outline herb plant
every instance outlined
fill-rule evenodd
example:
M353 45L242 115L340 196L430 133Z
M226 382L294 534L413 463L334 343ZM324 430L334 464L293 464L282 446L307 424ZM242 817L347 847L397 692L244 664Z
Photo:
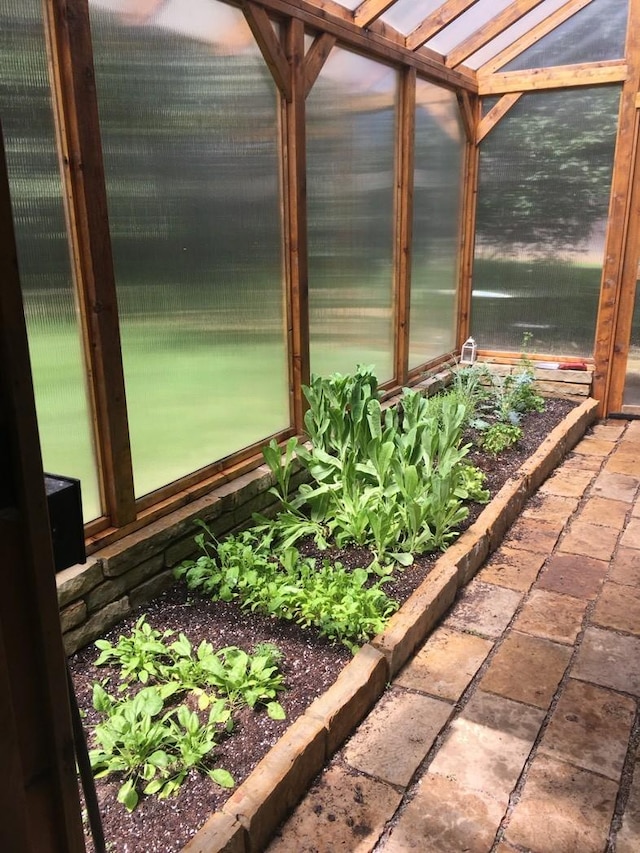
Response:
M92 731L96 747L89 752L92 767L97 778L112 773L121 773L124 780L117 797L130 812L136 807L141 793L166 797L176 792L192 768L204 773L224 788L234 786L233 778L223 769L210 767L213 751L221 736L233 728L233 711L244 705L254 708L261 703L273 719L284 719L285 713L275 696L284 689L284 678L277 668L282 655L274 644L262 643L250 654L235 646L215 651L210 642L202 641L196 651L182 632L170 645L165 641L175 633L169 630L161 634L151 627L143 614L137 621L130 635L121 635L115 646L101 639L95 643L101 652L95 665L115 664L120 670L120 691L127 689L130 695L114 699L98 681L93 686L94 708L105 717ZM185 704L176 705L176 700L190 698L197 704L197 711ZM132 684L154 681L131 696ZM198 715L207 712L205 721Z

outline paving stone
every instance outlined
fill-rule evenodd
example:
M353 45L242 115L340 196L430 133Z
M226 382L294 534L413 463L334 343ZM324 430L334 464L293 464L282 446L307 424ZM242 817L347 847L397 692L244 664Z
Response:
M507 806L510 794L523 769L544 718L544 711L477 690L458 717L451 723L445 740L429 767L428 775L434 774L457 782L465 789L481 792L497 801L503 809Z
M621 635L608 630L592 627L586 631L576 659L572 668L572 675L576 678L635 695L640 697L640 638Z
M607 689L585 682L569 679L554 711L539 747L539 753L563 760L587 770L591 770L618 782L620 778L627 751L629 735L635 714L635 702L629 698Z
M334 853L339 850L367 853L373 849L384 829L385 823L393 816L403 796L390 785L349 771L339 767L330 767L323 774L278 833L266 850L270 853Z
M566 469L563 464L561 469L547 480L540 488L541 494L553 494L566 497L576 497L581 498L588 487L591 483L594 477L594 472L581 469Z
M636 549L631 549L620 545L617 551L611 562L608 577L611 580L619 584L630 586L640 586L640 551Z
M625 441L631 440L640 441L640 422L635 420L627 422L624 438Z
M609 561L617 543L620 532L620 528L607 527L575 520L559 543L558 551L566 553L588 556L600 560Z
M487 853L491 848L503 815L503 806L487 793L466 788L457 781L428 773L421 781L415 796L378 849L387 853L404 853L410 851L441 853ZM346 853L355 848L344 848Z
M621 443L619 449L614 452L605 463L604 471L634 476L640 476L640 454L637 453L635 442L632 448L630 446L626 447Z
M615 528L619 531L623 529L629 508L628 504L622 501L617 501L607 498L595 497L591 497L582 509L577 517L578 521Z
M528 502L522 514L523 517L547 521L561 521L566 522L573 513L577 507L579 502L577 498L573 497L565 497L552 494L544 494L536 493Z
M616 442L613 440L609 440L603 436L588 436L583 439L574 447L573 452L579 454L603 458L609 455L616 447Z
M606 440L615 441L622 436L625 431L626 426L625 422L607 420L593 425L590 432L596 437L605 439Z
M443 701L403 690L391 689L376 706L346 745L344 755L346 762L354 768L393 785L407 787L419 764L426 756L437 736L453 712L453 706Z
M506 638L491 661L479 684L480 689L542 708L547 708L550 704L571 656L572 649L553 642L516 631L512 631Z
M573 644L581 628L586 606L585 600L562 594L534 588L526 601L513 626L518 631L540 637L560 643Z
M602 471L595 480L591 492L591 496L598 496L629 503L633 502L636 493L640 484L640 479L622 474L615 473L608 471Z
M443 622L447 627L474 632L490 638L496 638L500 636L511 620L520 603L522 596L515 591L498 586L474 580L463 589L458 600Z
M598 472L602 469L603 460L599 457L576 454L572 453L563 460L561 468L565 471L573 470Z
M543 570L537 582L537 588L544 589L569 595L580 598L595 599L600 590L608 567L606 562L581 555L559 553L552 556Z
M455 701L459 699L493 647L491 642L476 636L460 632L443 626L437 629L395 680L395 684L403 687L428 693L438 697Z
M539 756L533 762L520 798L515 806L505 833L505 841L537 853L604 853L618 788L617 784L600 776L545 756Z
M629 521L620 539L620 544L625 547L640 549L640 518L633 517Z
M546 557L545 553L537 554L531 551L511 547L504 545L486 563L477 576L479 581L490 583L520 591L528 591L537 577Z
M621 826L617 834L615 853L637 853L640 849L640 763L636 762L634 775Z
M612 582L607 582L604 587L598 599L592 621L595 624L640 636L640 588L620 585Z
M504 540L504 546L531 551L537 554L547 554L552 551L564 526L564 522L558 519L554 522L540 521L528 518L519 518L511 528Z

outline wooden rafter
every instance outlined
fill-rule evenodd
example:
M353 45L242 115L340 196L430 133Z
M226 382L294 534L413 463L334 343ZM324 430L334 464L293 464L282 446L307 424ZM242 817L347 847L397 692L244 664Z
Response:
M364 0L353 12L353 21L359 26L367 26L374 21L396 2L393 0Z
M328 33L323 33L315 38L305 57L304 64L305 90L305 98L308 96L320 72L337 40L336 37Z
M486 136L522 96L523 92L516 92L504 95L494 107L482 118L478 124L476 143L479 144Z
M623 82L627 76L627 64L625 60L587 63L549 68L497 73L482 79L479 89L479 95L489 95L557 88L600 85Z
M274 29L264 8L252 2L243 2L242 7L244 15L267 65L271 71L275 84L288 102L292 96L291 87L291 76L287 60Z
M454 68L462 63L466 59L523 17L529 12L541 4L545 0L516 0L514 2L459 44L446 56L446 63L448 67Z
M479 68L478 73L479 78L488 76L514 59L534 44L554 30L586 6L590 4L593 0L569 0L571 1L551 14Z
M433 12L417 27L406 37L405 44L409 50L415 50L459 17L480 0L452 0L439 7Z

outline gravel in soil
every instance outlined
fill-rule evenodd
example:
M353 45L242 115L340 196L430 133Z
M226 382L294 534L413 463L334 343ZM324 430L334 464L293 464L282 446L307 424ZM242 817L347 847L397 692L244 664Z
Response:
M253 711L249 709L236 713L234 730L215 750L215 766L225 768L240 785L289 726L302 714L313 700L331 686L351 656L346 647L330 643L315 633L269 617L247 613L233 603L213 602L190 595L183 584L178 584L148 606L134 612L104 637L115 643L119 635L128 633L143 611L152 626L162 632L167 629L184 632L195 648L205 638L217 649L234 645L250 651L262 641L277 644L283 656L280 666L285 677L286 691L278 697L286 713L284 721L273 721L264 710ZM116 799L121 780L110 778L96 780L96 788L107 846L114 853L172 853L180 850L213 812L220 809L230 793L194 770L176 795L164 800L145 796L131 814ZM523 436L516 446L494 458L473 450L467 460L483 469L486 476L485 485L493 496L535 450L547 435L575 405L572 401L549 399L544 412L527 415L523 422ZM99 718L92 706L92 684L111 677L113 693L117 681L116 669L93 666L99 651L92 645L71 656L69 664L90 748L92 744L90 732ZM386 593L402 604L423 580L440 554L421 556L385 586ZM363 549L343 549L331 555L347 566L363 565ZM477 518L483 507L471 506L463 530ZM94 849L87 836L87 850Z

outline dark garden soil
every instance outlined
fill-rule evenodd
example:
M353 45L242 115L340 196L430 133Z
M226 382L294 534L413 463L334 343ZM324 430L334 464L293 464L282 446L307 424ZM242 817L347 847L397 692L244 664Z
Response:
M216 648L236 645L250 652L258 642L274 642L284 655L281 664L287 690L278 697L286 712L286 720L274 721L263 711L246 710L236 714L234 732L216 748L214 764L229 771L238 785L242 783L292 722L304 712L311 702L331 685L351 656L345 647L329 643L316 634L270 618L247 613L234 604L204 600L187 593L186 587L180 583L143 610L134 613L105 637L115 643L120 634L127 634L143 611L152 626L161 631L168 629L184 632L195 648L205 638ZM169 853L180 850L213 812L221 808L230 792L218 787L206 777L193 772L177 795L165 800L145 796L131 815L115 798L121 782L102 779L96 782L107 848L114 853ZM516 447L493 458L474 451L468 460L486 473L486 485L492 496L537 448L547 435L574 406L573 402L549 399L544 413L531 413L523 422L523 437ZM70 667L86 730L90 731L99 718L91 705L92 682L111 676L114 682L111 691L115 693L116 671L104 666L97 668L93 664L99 652L92 645L70 657ZM422 581L437 558L437 554L418 558L412 566L397 574L384 590L402 604ZM363 552L344 550L331 554L345 565L362 565ZM463 528L471 524L482 510L482 506L473 506ZM88 850L94 850L88 838Z

